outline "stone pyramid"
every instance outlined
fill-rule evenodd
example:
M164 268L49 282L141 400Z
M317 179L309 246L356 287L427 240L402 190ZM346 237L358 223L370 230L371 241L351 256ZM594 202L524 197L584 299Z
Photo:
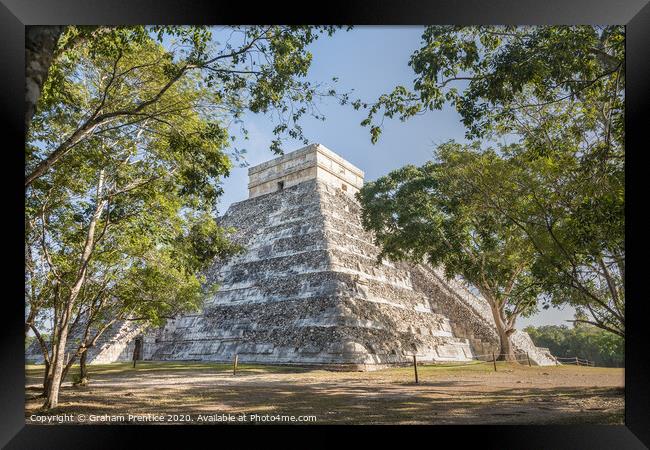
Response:
M205 305L200 313L176 318L160 329L140 336L142 358L153 360L194 360L231 361L235 353L241 362L276 364L318 365L343 369L374 369L387 364L411 361L414 354L422 361L464 361L498 352L498 339L489 306L484 299L474 295L461 284L444 278L439 270L423 265L376 261L379 250L373 243L372 235L364 231L360 222L360 206L353 196L363 185L363 172L320 144L313 144L249 169L249 199L233 204L219 221L222 226L237 228L234 239L245 247L245 252L226 261L217 261L207 275L209 282L219 284L219 291ZM137 332L122 331L121 338L108 339L93 352L99 362L131 358ZM519 351L528 353L535 364L555 363L549 353L535 347L527 334L517 331L512 340Z
M210 282L219 284L219 290L200 314L181 317L171 322L145 343L145 356L155 360L201 360L230 361L235 353L242 362L293 364L313 364L367 369L387 363L410 361L414 353L423 361L463 361L498 350L498 341L488 304L459 284L446 281L440 272L423 265L377 263L378 248L373 244L372 235L363 230L360 221L360 207L353 195L363 186L363 172L322 145L314 144L249 169L249 198L231 206L220 220L221 225L237 228L236 240L246 248L246 252L227 261L216 262L208 277ZM524 332L515 338L542 364L544 352L532 351L534 347Z

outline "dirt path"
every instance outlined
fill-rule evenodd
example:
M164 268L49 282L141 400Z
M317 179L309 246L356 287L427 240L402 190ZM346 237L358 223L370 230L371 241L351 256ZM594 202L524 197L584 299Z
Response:
M136 370L125 364L91 367L92 384L87 387L72 387L69 382L63 385L59 409L45 414L39 411L42 399L35 398L40 380L39 368L27 369L26 416L28 424L66 414L64 422L87 422L92 415L119 422L139 422L142 416L159 416L165 418L154 423L222 423L220 416L230 414L232 423L237 423L236 415L250 421L252 413L265 416L267 422L278 420L268 416L310 416L315 418L301 419L321 423L394 424L510 424L623 423L623 369L612 369L569 366L561 367L528 367L500 366L496 373L491 366L453 368L419 367L420 383L414 384L412 368L397 368L371 372L334 372L296 368L245 366L234 377L229 367L217 364L141 363ZM207 420L196 421L199 415Z

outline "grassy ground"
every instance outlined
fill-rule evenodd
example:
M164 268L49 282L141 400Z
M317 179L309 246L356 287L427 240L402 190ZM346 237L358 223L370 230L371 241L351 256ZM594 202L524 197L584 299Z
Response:
M43 366L26 366L26 417L28 423L63 414L70 414L68 421L88 423L91 415L137 423L139 416L160 416L156 423L204 423L197 420L199 416L230 414L250 421L253 414L266 415L313 416L316 423L401 424L511 424L623 423L623 369L566 366L552 367L531 367L498 363L496 373L491 363L468 366L418 366L419 384L414 384L413 367L392 368L370 372L335 372L301 367L240 365L234 377L231 365L193 362L139 362L135 369L128 363L90 366L91 385L84 387L72 387L71 382L75 367L62 388L59 407L49 412L40 411L43 398L37 398L43 371Z

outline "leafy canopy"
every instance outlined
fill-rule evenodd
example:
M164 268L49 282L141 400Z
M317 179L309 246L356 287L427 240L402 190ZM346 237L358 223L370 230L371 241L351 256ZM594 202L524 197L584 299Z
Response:
M370 128L372 142L381 136L381 117L396 117L403 120L447 104L454 106L465 126L467 139L500 139L512 145L503 145L499 152L508 161L509 171L496 174L484 202L519 228L539 255L533 271L538 282L557 304L570 303L589 312L592 324L622 336L624 332L625 272L624 227L624 134L625 34L622 26L470 26L430 26L422 33L422 47L413 53L409 63L416 76L412 87L397 86L392 92L381 96L375 103L353 102L353 107L368 109L368 116L361 124Z
M164 135L176 149L194 147L212 139L221 140L228 135L224 130L239 126L248 137L241 117L247 111L269 115L276 122L275 137L269 147L280 154L283 140L289 137L305 141L299 121L307 113L323 120L313 103L319 96L337 96L336 90L305 80L312 56L307 47L323 33L332 34L337 27L281 26L234 27L227 32L222 30L214 36L211 29L204 27L82 27L69 26L62 35L30 130L26 154L26 187L46 173L81 142L118 130L123 134ZM195 164L192 170L186 169L187 176L201 184L212 175L201 170L201 164ZM192 112L198 112L204 123L188 132L186 121ZM170 158L164 152L160 158ZM345 94L340 100L346 102Z
M363 206L362 223L365 228L374 232L375 237L382 250L380 256L396 259L408 259L418 263L424 260L434 266L442 266L449 277L459 276L479 290L488 301L503 313L504 326L510 330L519 314L529 315L536 310L539 289L532 276L532 269L535 259L534 250L522 232L511 222L486 204L484 191L493 179L509 169L506 162L491 150L482 150L476 145L468 147L452 142L437 147L436 160L419 167L407 166L366 184L357 196Z

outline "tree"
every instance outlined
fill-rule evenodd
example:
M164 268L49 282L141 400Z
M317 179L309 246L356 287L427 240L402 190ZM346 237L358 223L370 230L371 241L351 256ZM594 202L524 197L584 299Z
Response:
M36 109L36 105L40 97L42 88L54 55L54 51L59 38L65 26L27 26L25 36L25 71L26 79L25 102L25 130L27 131Z
M624 233L624 187L621 167L604 174L588 170L574 155L558 152L552 156L530 158L527 151L516 150L510 153L510 159L516 168L513 172L513 181L509 186L503 183L495 183L491 192L494 207L524 231L540 255L534 270L536 277L555 304L568 303L589 313L589 317L577 317L574 321L593 325L624 338L625 330L624 272L625 264ZM507 196L511 201L499 201L499 196Z
M56 408L62 380L76 358L85 361L87 351L114 321L136 320L155 325L179 313L197 308L209 293L202 274L215 257L225 257L240 249L228 240L228 232L215 223L216 201L221 192L220 180L231 171L229 126L240 124L244 110L276 114L278 136L303 137L298 122L318 93L313 85L302 80L312 59L305 46L318 37L319 29L310 27L249 27L232 30L234 37L217 50L208 30L201 27L125 27L97 29L85 34L79 46L81 29L68 27L59 41L28 137L26 156L26 331L32 328L46 359L44 408ZM39 331L39 323L51 322L50 343ZM81 326L82 333L69 340L71 329ZM273 145L279 152L280 138Z
M38 246L32 246L32 255L44 261L46 280L38 280L52 295L45 296L45 302L32 304L28 317L37 318L39 311L50 316L52 321L52 339L49 346L44 345L47 374L45 382L47 408L56 408L60 383L76 358L82 356L114 321L137 319L159 324L164 318L198 307L205 296L201 273L216 255L226 256L237 249L227 239L227 230L218 227L211 215L213 186L193 186L193 180L183 176L182 166L194 163L186 158L173 167L151 156L147 147L139 148L127 139L115 139L109 151L100 145L85 145L65 164L59 165L45 180L39 180L38 187L30 189L28 204L35 218L32 233L38 234ZM230 162L221 151L222 141L214 139L206 143L215 152L211 167L203 167L208 171L227 171ZM79 324L85 329L75 352L66 359L70 330ZM209 147L201 150L203 157L210 155ZM35 320L30 325L39 339Z
M515 27L478 26L474 27L431 26L425 29L421 48L412 54L409 64L417 75L411 90L400 85L371 105L358 101L352 103L357 109L365 106L370 114L361 124L370 127L373 143L379 138L382 128L376 117L397 117L404 121L427 110L439 109L446 103L453 105L461 116L468 139L502 139L519 144L507 150L508 156L518 167L516 181L495 192L493 204L528 236L540 256L535 272L556 304L570 303L590 311L591 324L619 335L624 336L625 253L624 248L624 27L562 26ZM518 202L498 201L499 195L522 200ZM511 195L510 188L515 188L516 197Z
M323 32L332 34L336 27L282 26L236 27L224 44L212 41L212 32L205 27L105 27L99 28L67 27L59 39L53 62L39 100L38 113L32 125L36 129L29 140L40 145L31 145L27 148L25 187L29 186L46 173L81 142L117 129L127 132L139 129L139 124L166 123L171 131L187 110L200 109L205 113L229 122L238 122L245 111L274 114L278 123L274 131L277 137L270 147L280 153L283 135L305 140L298 122L306 112L322 119L313 106L313 99L320 95L336 95L335 90L319 91L320 87L302 79L307 73L312 56L305 48ZM197 83L210 94L183 104L176 104L172 88L185 83ZM169 40L168 50L160 44Z
M508 169L507 163L494 152L489 150L481 152L478 146L467 147L451 142L438 147L435 162L430 162L421 167L407 166L365 185L358 194L362 207L362 222L365 229L373 232L377 243L381 246L380 258L406 259L419 263L424 261L434 266L442 265L448 278L459 276L479 291L490 305L500 341L500 360L516 360L510 337L515 330L515 322L520 315L528 315L535 311L540 291L532 273L535 260L535 251L522 231L486 203L483 190L494 177L500 176Z

